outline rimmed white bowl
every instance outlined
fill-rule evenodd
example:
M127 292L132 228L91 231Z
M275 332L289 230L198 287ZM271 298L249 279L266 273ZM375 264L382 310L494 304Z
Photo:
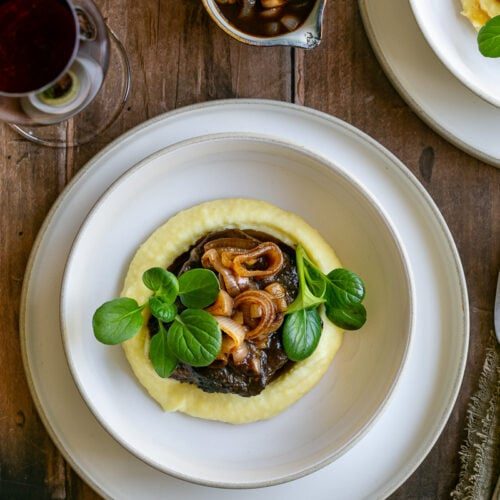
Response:
M104 195L89 214L74 243L64 274L61 302L61 319L64 345L70 368L81 393L94 414L111 435L136 456L160 470L183 479L210 486L240 488L268 486L298 478L328 464L350 448L366 432L387 403L400 375L408 352L413 324L414 293L404 250L386 215L360 184L329 162L297 146L260 136L216 135L183 142L156 153L123 175ZM178 413L164 413L136 381L120 347L107 347L94 340L91 327L92 314L101 303L118 295L129 263L138 246L163 222L180 210L207 200L227 197L244 197L262 199L299 214L316 227L337 252L344 265L358 272L366 281L368 322L360 332L346 334L340 352L318 386L289 409L271 420L237 426L197 419Z
M447 68L466 86L479 97L500 108L500 59L485 58L479 51L477 44L477 33L468 19L461 15L462 7L460 0L409 0L418 24L428 43Z

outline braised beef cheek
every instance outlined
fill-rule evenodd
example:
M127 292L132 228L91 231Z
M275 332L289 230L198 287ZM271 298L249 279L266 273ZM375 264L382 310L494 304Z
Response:
M261 350L249 342L250 354L242 364L236 365L230 360L224 366L217 360L208 367L199 368L180 363L170 378L183 382L194 384L204 391L211 393L231 393L246 397L257 395L273 380L280 375L293 364L286 355L283 349L281 328L269 335L267 346ZM264 233L251 230L244 231L231 229L208 234L202 238L188 251L178 257L168 269L175 274L179 275L188 270L202 267L201 258L204 252L204 246L207 242L221 238L245 238L257 240L261 242L274 242L281 248L284 258L284 264L281 270L276 276L259 280L257 284L259 289L263 289L271 283L278 282L283 285L286 291L286 299L288 304L292 303L298 292L298 280L294 249L273 237ZM152 315L147 325L151 336L155 335L158 331L158 321ZM179 312L183 308L179 301Z

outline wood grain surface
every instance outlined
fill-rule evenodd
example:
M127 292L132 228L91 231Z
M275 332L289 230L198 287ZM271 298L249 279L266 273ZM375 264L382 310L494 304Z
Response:
M326 14L324 40L320 47L310 52L285 48L262 49L244 46L227 37L209 19L198 0L97 0L103 13L128 50L133 68L133 91L125 111L114 126L90 145L67 151L38 147L21 139L4 125L0 129L0 499L90 499L98 497L68 466L49 438L39 418L29 393L22 366L19 341L19 303L24 270L35 237L50 207L71 177L100 149L119 135L145 120L172 109L197 102L222 98L257 97L296 102L338 116L369 134L397 155L422 182L438 205L450 227L461 255L469 288L471 320L470 349L465 380L452 415L439 441L421 466L391 498L398 499L424 499L447 498L458 478L458 450L463 437L466 405L477 382L492 321L492 314L496 277L500 264L500 171L468 156L431 131L402 100L386 78L371 49L363 29L357 4L354 0L330 0Z

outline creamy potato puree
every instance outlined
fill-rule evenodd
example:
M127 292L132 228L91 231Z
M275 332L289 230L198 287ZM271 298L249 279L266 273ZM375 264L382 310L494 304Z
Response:
M177 257L186 251L205 234L226 228L253 229L265 232L290 245L301 243L315 264L325 273L342 266L335 254L319 233L298 216L261 201L242 199L228 199L207 202L178 213L153 233L137 252L132 261L126 277L122 295L136 299L140 304L147 301L152 292L145 287L142 281L143 272L152 267L167 268ZM324 324L323 331L318 347L310 357L293 365L291 369L271 383L259 395L248 398L233 394L206 393L194 385L160 377L156 373L149 359L149 337L146 325L135 337L123 344L126 356L136 376L152 397L167 411L179 411L196 417L238 424L247 423L270 418L286 409L314 387L326 372L341 344L343 335L342 331L330 323L322 313Z
M500 0L480 0L480 5L482 10L487 13L490 18L500 15Z
M490 19L500 14L500 0L462 0L463 9L462 14L469 19L477 30L478 30Z

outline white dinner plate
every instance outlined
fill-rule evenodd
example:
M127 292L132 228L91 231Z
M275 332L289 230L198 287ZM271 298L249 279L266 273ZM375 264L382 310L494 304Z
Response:
M343 454L371 427L392 393L406 358L412 329L412 283L403 248L388 220L373 198L343 171L328 161L292 144L260 136L231 134L206 136L175 144L147 158L116 181L94 207L78 234L68 260L63 281L61 301L61 319L63 339L71 371L82 395L94 414L109 433L134 454L160 470L201 484L240 488L268 486L295 479L317 470ZM346 332L341 348L319 384L289 409L269 420L237 426L190 417L180 413L165 413L136 381L120 346L112 348L96 341L92 332L92 315L101 304L118 296L131 258L146 239L168 219L180 211L203 202L230 197L263 200L300 215L323 236L335 251L343 265L363 276L367 292L365 303L369 320L359 332Z
M371 43L378 58L386 73L400 94L423 120L427 122L434 130L459 148L480 159L495 166L500 167L500 143L497 132L500 121L500 109L480 98L460 82L443 64L435 54L420 31L408 1L392 0L359 0L363 21ZM434 5L451 2L449 0L433 1ZM458 0L455 7L460 8ZM500 66L497 70L500 78ZM500 65L500 59L495 62ZM464 18L463 22L469 22Z
M327 115L294 105L270 101L247 100L210 102L171 112L145 123L116 140L81 170L53 207L35 243L24 283L21 316L21 339L25 366L34 399L49 433L74 469L103 495L115 498L164 498L194 500L259 500L279 498L299 500L382 498L390 494L416 469L435 443L451 412L462 380L468 345L468 302L464 276L454 242L439 211L417 179L388 151L354 127ZM255 490L224 490L195 485L173 478L146 465L123 448L101 427L81 398L66 363L59 325L59 297L63 272L71 245L86 215L107 188L124 172L149 155L171 144L209 133L228 132L270 134L303 146L329 159L362 183L381 204L404 243L414 279L416 302L415 332L406 364L390 401L369 432L351 449L332 464L308 476L286 484Z
M460 0L410 0L410 4L418 24L428 43L443 63L463 84L480 97L494 106L500 107L500 59L484 57L478 50L477 37L477 32L469 20L461 15L462 5Z

